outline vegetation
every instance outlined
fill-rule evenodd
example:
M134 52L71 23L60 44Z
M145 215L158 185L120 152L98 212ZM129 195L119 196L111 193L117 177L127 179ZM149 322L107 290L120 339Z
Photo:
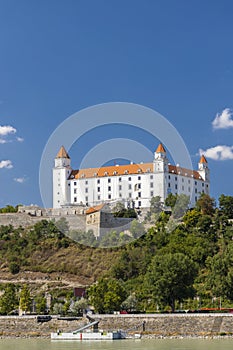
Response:
M218 208L214 200L204 193L197 202L196 207L189 210L180 218L180 214L187 205L187 197L169 195L168 202L164 204L174 210L164 212L157 197L151 203L151 207L147 220L151 222L151 226L146 232L143 225L137 221L133 221L130 229L131 241L127 243L127 236L113 231L105 238L106 246L119 239L126 243L123 247L104 249L87 247L72 241L72 232L69 232L65 222L60 223L60 229L54 223L43 220L30 228L19 228L15 229L11 226L0 226L0 255L1 271L6 271L15 278L23 271L41 272L46 274L55 273L59 276L76 276L78 283L90 284L87 293L89 299L78 301L74 299L72 291L62 290L62 286L55 289L49 288L53 300L50 312L56 313L71 314L79 313L91 303L97 311L102 313L120 310L152 312L168 310L173 311L180 308L189 309L196 309L200 307L233 307L233 197L220 195ZM33 298L38 312L46 312L45 291L32 291L29 282L27 286L9 284L0 286L2 293L0 300L0 314L7 314L11 313L20 306L26 313L32 306ZM83 241L85 243L85 234L81 232ZM94 233L89 232L89 240Z

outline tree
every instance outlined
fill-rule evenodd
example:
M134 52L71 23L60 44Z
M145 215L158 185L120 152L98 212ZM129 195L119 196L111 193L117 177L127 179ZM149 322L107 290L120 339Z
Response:
M183 216L187 210L188 209L189 201L190 200L188 196L184 194L180 194L182 195L178 195L177 198L175 205L172 209L172 213L173 217L177 219L183 217Z
M88 291L88 295L91 303L94 307L97 312L102 313L107 313L111 312L115 310L120 310L122 302L126 299L126 292L122 282L112 278L106 279L108 278L102 278L97 281L97 283L89 287Z
M31 311L32 301L30 291L27 285L25 284L22 289L20 293L20 300L19 304L20 310L25 313Z
M163 207L163 203L161 201L161 197L159 196L154 196L156 197L152 197L150 201L150 211L152 215L154 213L157 214L161 212Z
M214 198L211 198L208 194L202 193L200 197L196 203L196 207L201 213L205 215L210 215L211 217L214 213L215 209L215 202Z
M233 291L232 287L233 283L233 243L230 243L224 251L221 251L212 257L207 257L206 265L208 270L208 274L206 280L206 289L211 290L212 296L219 297L224 297L232 301L233 299Z
M135 239L141 237L145 232L144 225L137 220L135 218L131 223L130 228L130 232Z
M3 295L0 298L0 313L4 315L6 315L18 308L18 299L16 293L16 287L12 284L7 284Z
M152 260L151 264L145 277L145 285L151 297L154 301L163 305L169 305L174 313L175 309L175 301L181 301L186 298L194 296L194 292L193 285L194 279L197 273L196 265L192 260L185 255L181 253L177 253L173 254L169 253L169 254L155 256Z
M177 200L177 195L171 194L173 193L169 193L165 200L165 205L169 207L174 208L175 205Z
M219 208L222 213L228 218L226 219L233 219L233 196L226 196L222 194L219 198Z
M76 315L83 314L84 310L88 307L88 301L84 298L83 297L78 300L74 302L70 305L70 311L74 314Z
M40 295L39 295L35 298L36 306L36 312L39 314L43 314L47 311L46 308L46 298L44 296Z

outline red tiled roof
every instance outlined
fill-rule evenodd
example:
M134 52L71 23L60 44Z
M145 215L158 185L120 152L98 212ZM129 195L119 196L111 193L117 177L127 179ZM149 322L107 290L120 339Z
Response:
M208 163L204 155L202 155L200 159L199 163Z
M69 179L75 179L99 177L112 176L131 175L136 174L140 174L153 172L153 163L144 163L142 164L138 164L118 165L96 168L92 168L76 170L73 170L70 175ZM169 173L174 174L190 177L200 180L202 179L198 171L184 168L172 165L169 165Z
M57 158L66 158L70 159L70 158L67 152L64 147L65 146L61 146L61 147L56 157Z
M90 207L86 212L86 214L92 214L92 213L100 211L104 206L106 204L101 204L99 205L98 205L94 207Z
M160 143L157 148L156 151L156 153L166 153L166 151L162 143Z
M184 176L191 177L192 177L199 180L203 180L201 176L198 171L194 170L192 170L180 167L179 166L169 165L169 173L171 173Z

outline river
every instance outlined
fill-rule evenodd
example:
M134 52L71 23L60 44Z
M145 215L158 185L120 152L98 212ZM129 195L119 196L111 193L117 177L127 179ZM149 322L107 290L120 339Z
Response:
M233 346L233 339L226 339L156 339L127 340L105 341L91 341L93 342L85 341L81 342L67 341L53 341L46 339L0 339L0 350L75 350L79 349L84 350L157 350L204 350L208 349L215 350L232 350Z

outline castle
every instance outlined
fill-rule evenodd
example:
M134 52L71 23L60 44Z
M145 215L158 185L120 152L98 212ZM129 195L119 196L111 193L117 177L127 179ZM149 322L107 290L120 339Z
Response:
M155 152L153 161L149 163L107 166L98 168L93 168L73 170L71 166L71 160L63 145L60 149L55 159L55 165L53 169L53 208L60 208L66 206L85 205L89 207L98 205L102 203L121 201L128 207L139 208L149 208L151 197L160 196L163 203L169 193L176 194L184 194L190 197L190 207L193 207L201 193L209 194L210 186L209 168L206 158L202 155L199 161L197 170L186 169L179 166L171 165L168 160L164 146L160 143Z

